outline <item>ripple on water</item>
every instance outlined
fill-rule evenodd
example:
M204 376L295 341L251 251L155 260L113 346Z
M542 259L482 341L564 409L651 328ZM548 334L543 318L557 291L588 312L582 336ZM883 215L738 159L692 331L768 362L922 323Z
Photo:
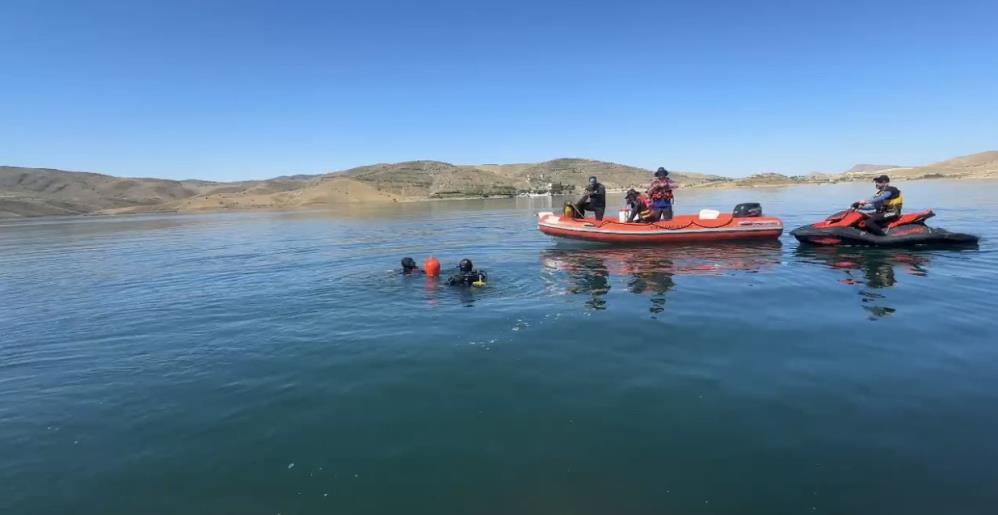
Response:
M992 244L998 205L973 191L974 207L939 210L938 225L956 230L976 229L961 213L986 221L978 250L801 249L789 235L776 244L611 248L558 242L536 232L534 212L552 205L518 200L400 206L388 213L268 213L3 223L0 242L0 510L11 512L137 513L154 506L169 512L318 512L462 511L485 500L499 512L541 512L578 502L581 511L617 512L624 498L631 513L684 512L727 506L763 513L811 509L815 484L835 486L826 509L846 513L868 511L872 499L891 498L893 511L938 514L958 500L970 511L985 511L998 501L993 491L979 488L995 458L998 349L994 345L998 257ZM749 196L794 227L824 214L791 190L691 191L682 198L684 209L731 206ZM444 279L465 256L490 274L485 289L450 288L438 281L394 273L404 255L421 262L431 254L442 260ZM820 191L834 202L853 201L865 188L836 184ZM960 202L964 197L934 183L933 197Z

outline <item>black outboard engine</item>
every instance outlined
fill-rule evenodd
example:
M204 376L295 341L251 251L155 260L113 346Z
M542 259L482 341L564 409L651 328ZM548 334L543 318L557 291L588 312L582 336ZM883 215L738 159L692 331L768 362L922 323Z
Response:
M736 205L733 211L733 217L759 217L763 215L761 204L752 202L754 203L743 203Z

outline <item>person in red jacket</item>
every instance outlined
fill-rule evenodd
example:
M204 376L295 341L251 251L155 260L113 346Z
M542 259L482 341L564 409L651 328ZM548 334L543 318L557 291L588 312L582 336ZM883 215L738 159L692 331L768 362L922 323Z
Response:
M625 198L629 214L627 221L629 224L635 221L646 222L650 222L652 219L653 211L651 207L651 203L646 196L631 188L626 194Z
M663 220L671 220L673 216L672 204L673 202L673 189L677 185L668 178L669 172L663 167L659 167L655 174L655 178L651 183L647 191L652 203L652 221Z

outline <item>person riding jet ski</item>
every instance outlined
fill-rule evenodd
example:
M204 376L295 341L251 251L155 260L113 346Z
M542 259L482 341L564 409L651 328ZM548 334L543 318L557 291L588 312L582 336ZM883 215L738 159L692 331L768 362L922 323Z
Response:
M886 236L884 227L900 217L903 204L903 197L899 189L889 185L890 180L887 175L880 175L874 179L877 190L873 197L856 202L853 207L859 209L873 209L874 213L865 221L865 226L868 231L879 236Z

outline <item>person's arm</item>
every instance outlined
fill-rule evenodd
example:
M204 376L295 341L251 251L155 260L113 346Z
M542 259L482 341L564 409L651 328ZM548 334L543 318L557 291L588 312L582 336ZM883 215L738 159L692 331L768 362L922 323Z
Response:
M888 190L882 192L878 192L868 199L859 202L861 208L874 209L884 202L888 200L892 197L892 192Z
M638 210L637 203L629 203L628 206L629 211L629 215L627 221L629 223L633 223L638 216Z

